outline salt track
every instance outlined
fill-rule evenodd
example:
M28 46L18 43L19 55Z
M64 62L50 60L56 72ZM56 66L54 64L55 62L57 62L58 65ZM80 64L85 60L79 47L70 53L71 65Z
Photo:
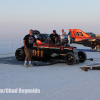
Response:
M0 63L5 64L10 64L19 65L23 65L24 61L18 61L15 56L9 56L11 57L6 57L0 58ZM47 62L37 61L32 61L32 65L37 66L42 66L54 64L58 64L57 63L56 61L51 62Z
M20 65L8 64L0 63L0 89L10 88L13 89L19 88L26 89L31 89L36 88L40 89L40 93L31 93L27 94L21 93L0 93L0 100L100 100L100 77L99 79L100 71L98 70L90 70L87 72L81 70L80 67L82 67L89 64L98 63L100 59L94 59L94 61L86 61L86 62L73 65L70 66L65 63L58 63L53 65L45 66L37 66L25 68L22 64ZM87 56L87 58L100 58L100 53L98 52L86 52ZM1 58L12 56L15 56L13 55L2 55Z

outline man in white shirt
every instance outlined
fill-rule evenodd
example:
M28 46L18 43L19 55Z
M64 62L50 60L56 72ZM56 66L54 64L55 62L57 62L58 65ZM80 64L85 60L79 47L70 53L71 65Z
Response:
M70 45L70 35L71 35L69 31L68 36L68 42Z
M60 37L62 43L64 41L64 37L65 33L63 28L61 34L60 32Z

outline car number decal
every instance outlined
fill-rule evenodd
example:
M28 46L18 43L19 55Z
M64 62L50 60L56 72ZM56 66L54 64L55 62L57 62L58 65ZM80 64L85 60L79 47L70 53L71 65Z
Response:
M37 50L33 49L32 56L37 57L41 57L42 59L43 55L43 50Z

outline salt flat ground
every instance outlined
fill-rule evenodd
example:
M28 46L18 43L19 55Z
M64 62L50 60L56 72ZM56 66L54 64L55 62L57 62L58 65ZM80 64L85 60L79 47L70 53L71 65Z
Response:
M52 65L46 66L30 67L26 68L22 65L16 65L4 64L0 64L0 89L10 88L11 89L20 89L18 88L25 89L40 89L40 93L30 93L24 94L26 93L0 93L0 100L100 100L100 79L99 74L100 76L100 71L98 70L90 70L87 72L81 70L80 67L82 67L86 65L100 62L99 60L97 61L96 59L93 61L86 61L86 62L73 65L68 65L65 63L60 63ZM95 58L100 58L100 53L98 52L86 52L87 56L87 58L91 58L91 57ZM4 55L0 56L0 57L11 56L13 56L10 54L8 55Z

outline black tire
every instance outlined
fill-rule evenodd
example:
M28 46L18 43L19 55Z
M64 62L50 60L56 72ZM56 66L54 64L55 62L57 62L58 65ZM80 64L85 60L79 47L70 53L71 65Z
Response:
M75 56L73 53L70 52L66 54L65 60L68 65L73 65L75 62L76 61Z
M83 63L83 61L84 63L87 58L86 53L82 51L80 51L78 52L79 62Z
M23 48L18 48L15 53L15 56L18 61L24 61L25 59L25 53Z

